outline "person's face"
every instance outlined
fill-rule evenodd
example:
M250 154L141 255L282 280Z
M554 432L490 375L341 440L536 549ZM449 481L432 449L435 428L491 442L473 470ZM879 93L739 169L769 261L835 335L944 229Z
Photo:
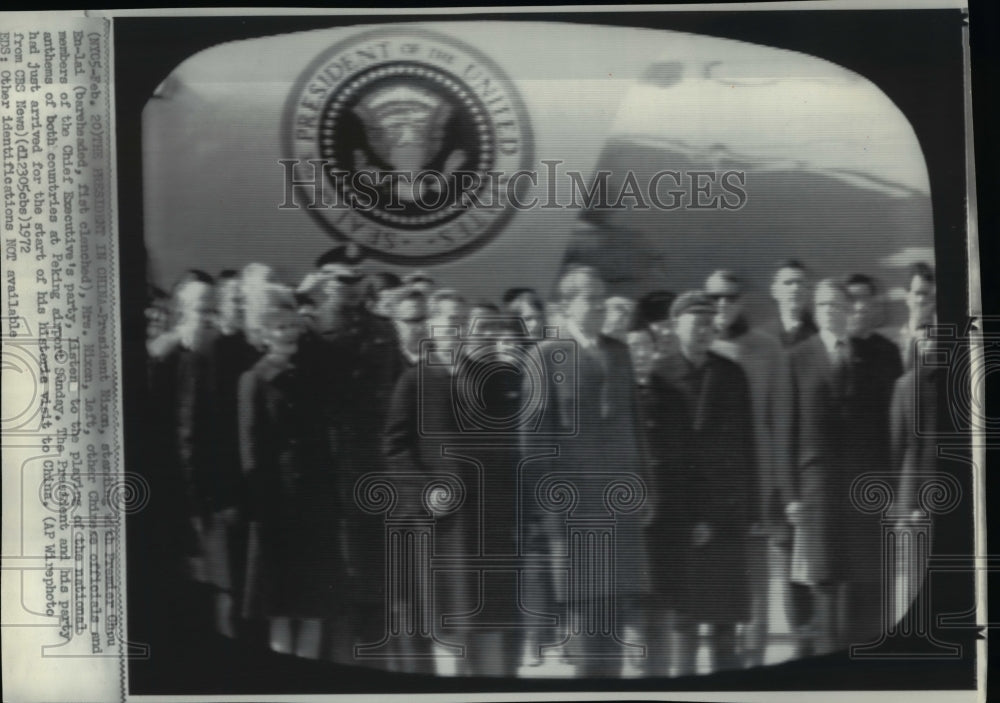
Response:
M238 329L242 327L243 309L243 298L241 285L237 279L228 279L219 286L219 325L232 329Z
M656 362L656 350L653 338L648 330L636 330L628 333L626 339L630 352L634 371L637 381L642 382L649 377Z
M180 324L183 328L194 331L203 331L211 328L215 321L216 309L215 310L213 291L208 285L202 286L199 293L186 302L181 311Z
M850 312L848 318L848 332L853 335L866 334L874 325L875 301L874 292L869 285L863 283L848 285L848 293L850 300Z
M273 321L267 331L266 342L271 352L276 354L287 355L294 354L298 348L298 341L303 329L303 323L297 312L290 310L281 312Z
M401 345L411 351L415 351L419 344L420 340L426 336L426 314L425 305L419 301L411 299L407 299L398 303L395 308L394 320L399 334Z
M714 324L718 330L725 330L735 323L743 311L742 293L738 284L729 281L712 279L706 286L706 295L715 302L716 310Z
M157 301L146 308L145 315L147 323L146 328L147 339L153 339L166 331L169 323L170 315L169 308L163 301Z
M266 284L277 283L277 276L274 270L269 266L263 264L259 265L253 265L243 272L242 276L248 286L252 288L258 288Z
M928 324L933 324L935 297L935 284L919 276L914 276L911 280L906 300L911 319L919 325Z
M511 309L511 314L519 317L523 322L531 338L536 339L541 338L543 329L544 319L544 313L540 310L536 309L532 304L526 301L518 301Z
M605 288L602 282L593 278L586 278L582 284L576 296L566 303L564 314L565 319L574 323L583 334L589 336L596 336L600 331L604 320L605 296Z
M836 337L841 337L847 332L848 301L843 292L836 288L824 287L817 291L815 299L815 309L816 323L819 329L833 333Z
M663 320L658 320L650 323L649 327L658 338L671 337L674 335L674 329L669 319L665 319Z
M323 289L328 302L336 306L344 308L353 307L357 305L360 299L361 287L358 280L354 277L346 276L341 273L334 273L324 272L328 274Z
M688 312L679 316L675 322L675 334L682 349L689 355L700 356L706 353L715 338L714 314L707 312Z
M302 322L304 328L315 330L317 325L317 309L315 304L311 302L301 304L297 309L297 313Z
M777 272L771 290L773 298L782 306L797 312L804 310L808 301L808 283L805 273L801 270L793 268L783 268Z
M449 327L456 328L460 336L465 332L465 326L468 322L468 310L463 304L456 300L441 300L435 305L436 309L432 318L428 320L427 325L432 332L435 327Z
M626 298L618 296L613 296L605 299L605 316L602 331L605 334L611 336L622 335L626 333L632 316L632 312L634 308L634 302Z
M392 317L392 304L397 289L384 289L377 291L373 308L374 313L382 317Z

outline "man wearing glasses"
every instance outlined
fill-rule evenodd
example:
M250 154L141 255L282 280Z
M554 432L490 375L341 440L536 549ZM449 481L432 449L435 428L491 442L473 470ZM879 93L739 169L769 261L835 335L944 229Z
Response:
M848 321L850 309L848 289L839 280L827 279L817 284L814 303L819 334L797 346L790 354L789 363L794 390L794 439L789 461L791 472L783 483L786 516L794 531L789 587L808 616L800 633L816 654L827 654L854 644L867 644L879 633L881 617L879 592L882 566L879 516L860 512L851 501L851 485L857 476L879 468L877 447L870 441L870 408L878 402L870 379L869 361L859 354L857 341L849 336Z
M781 344L770 334L752 327L744 312L744 281L732 271L718 269L707 278L704 292L715 305L714 325L716 336L711 346L712 351L738 364L747 376L751 396L760 500L761 532L752 536L748 543L753 555L751 559L753 604L751 620L746 629L743 642L744 655L749 666L761 664L767 641L769 564L768 535L786 539L778 530L786 523L783 519L773 520L775 485L774 480L775 464L786 456L782 430L788 410L788 391L786 363Z

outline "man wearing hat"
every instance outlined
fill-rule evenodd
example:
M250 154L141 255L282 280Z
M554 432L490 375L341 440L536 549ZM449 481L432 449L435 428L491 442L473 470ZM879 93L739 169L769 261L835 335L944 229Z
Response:
M340 536L349 583L350 602L345 603L344 641L334 643L334 659L353 663L353 646L379 641L384 633L384 550L382 517L364 513L354 500L354 484L363 474L380 469L380 435L394 382L393 370L397 356L395 332L389 323L383 323L362 304L362 276L356 267L360 252L351 245L340 245L321 255L316 261L316 273L308 283L308 291L318 302L316 313L316 330L308 353L313 355L325 388L327 420L332 455L335 459L342 513L339 517Z
M661 398L662 426L670 428L656 450L659 454L655 515L647 533L655 594L662 608L676 611L675 675L694 674L698 626L703 623L712 624L713 670L739 668L736 646L736 624L750 621L752 589L748 577L748 538L759 515L758 486L751 395L746 375L738 364L712 351L716 310L713 300L701 291L687 291L674 300L670 313L678 344L676 351L665 356L652 375Z
M402 280L404 286L418 290L426 296L429 296L434 290L436 283L432 276L424 270L416 270L404 276Z

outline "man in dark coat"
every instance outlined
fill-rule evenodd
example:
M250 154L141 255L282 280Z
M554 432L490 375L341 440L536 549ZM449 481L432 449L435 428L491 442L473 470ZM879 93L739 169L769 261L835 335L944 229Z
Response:
M859 410L866 413L866 419L859 418L859 427L865 431L862 441L871 443L873 468L888 466L890 457L889 426L889 410L895 382L903 373L902 359L898 345L874 330L878 323L876 308L878 290L874 279L863 274L853 274L846 280L846 287L850 300L851 312L848 318L848 331L859 359L858 371L865 375L857 380L860 386L866 389L874 401Z
M717 333L711 347L712 351L738 364L747 376L753 405L758 478L760 482L760 515L761 529L748 543L751 552L750 567L753 574L754 592L753 618L746 626L742 640L746 663L752 665L761 663L767 648L770 601L772 543L787 541L785 520L773 521L773 511L775 465L787 458L785 422L787 417L788 390L787 355L778 341L752 324L746 315L744 301L745 283L734 271L717 270L705 281L705 292L716 305L715 327Z
M897 340L905 370L914 366L914 352L915 344L926 337L927 331L936 321L936 280L933 268L925 262L917 262L909 269L906 290L907 321L899 330Z
M809 309L810 296L808 271L803 263L793 258L779 264L772 281L770 292L778 307L779 319L770 331L779 341L784 350L789 351L818 332ZM813 616L812 596L807 586L789 581L786 586L785 599L785 610L787 619L792 629L802 634L798 641L804 642L808 639L805 635ZM787 556L790 560L790 542L788 536L780 534L780 530L775 530L775 540ZM780 506L775 505L774 515L769 515L770 522L783 521L783 515ZM782 404L790 402L787 391ZM777 470L787 474L787 466ZM807 650L798 654L808 654Z
M376 314L362 303L362 280L349 247L341 246L326 252L316 261L317 271L307 291L318 300L314 331L302 345L304 356L311 357L309 367L318 370L317 393L323 396L331 455L337 466L341 547L350 585L344 592L351 595L344 608L345 626L340 630L341 640L334 643L334 659L353 664L353 647L379 641L384 635L387 624L384 617L385 571L384 525L381 517L364 512L354 499L354 488L359 477L382 468L380 451L381 433L393 390L400 372L396 332L391 321Z
M790 348L816 334L817 328L809 310L809 285L808 272L804 264L797 260L791 259L781 263L776 270L771 287L771 294L778 307L779 321L773 332L784 348Z
M325 624L337 617L344 591L343 566L333 517L339 513L335 467L328 454L322 395L315 392L314 370L304 365L309 359L297 355L302 324L289 291L275 287L267 293L273 301L262 319L261 332L269 350L255 365L241 376L238 389L241 460L247 483L247 512L250 523L244 610L248 617L270 620L272 649L315 659L322 654Z
M516 675L520 640L510 627L496 627L498 620L515 627L518 621L516 591L498 594L505 603L492 598L490 574L478 571L475 557L516 554L515 531L515 474L519 449L516 436L496 442L468 422L465 403L483 400L476 408L490 417L505 417L516 411L519 377L509 374L480 376L476 371L482 344L474 339L434 337L433 345L415 367L407 369L399 379L388 414L384 439L385 468L401 474L453 474L462 484L464 499L457 509L436 515L433 554L453 560L456 568L438 571L433 577L433 637L443 643L464 645L466 650L456 669L461 675ZM463 330L467 323L467 304L456 291L440 290L429 300L429 328ZM420 495L405 495L400 499L410 501L403 509L414 515L426 514L428 508ZM492 623L464 617L480 608L500 606L500 611L491 611ZM437 661L439 674L449 670L444 657ZM483 386L476 385L476 379L481 377Z
M792 350L789 361L793 396L789 468L792 474L783 480L783 503L794 532L790 580L811 598L810 630L801 633L812 640L804 645L822 654L853 644L864 644L876 634L880 623L881 533L879 517L862 513L853 506L850 492L852 481L862 473L879 469L880 448L869 435L872 408L879 402L876 388L865 380L872 374L847 331L848 297L844 285L829 278L816 287L815 306L820 333Z
M591 504L595 492L604 491L606 475L636 476L649 486L637 415L634 374L628 345L600 334L604 318L605 285L595 268L581 266L570 269L561 279L558 288L560 315L559 338L575 341L576 357L575 379L573 369L548 368L547 377L554 380L558 373L566 373L566 382L551 384L555 391L553 412L546 412L546 421L560 426L547 429L554 435L567 434L558 441L560 455L550 463L553 472L572 472L579 475L580 506ZM642 533L643 522L649 518L648 497L646 504L636 511L616 513L614 553L615 579L613 593L610 582L579 598L569 595L569 615L571 619L589 617L595 608L604 606L591 600L614 596L616 637L623 637L627 628L634 630L640 623L639 602L649 585L648 565ZM596 652L570 653L582 676L618 676L624 661L620 658L593 656ZM564 514L549 522L552 530L566 531Z
M949 385L949 377L962 362L954 356L963 352L950 338L943 342L922 331L915 363L896 382L890 411L892 467L899 475L893 508L897 531L917 530L920 524L931 518L929 554L970 554L974 548L971 503L971 465L937 455L942 435L958 432L962 414L955 412L955 403L961 402ZM902 597L892 615L898 620L908 609L912 609L910 622L923 623L930 617L928 572L923 571L920 556L909 556L910 563L917 566L903 571ZM941 480L957 480L961 501L956 508L946 513L928 514L928 503L934 504L933 496L920 493L928 480L936 476ZM916 549L915 540L908 545L899 545L912 551ZM948 365L939 365L942 358L950 360ZM965 402L976 403L974 397Z
M736 652L736 624L750 621L752 592L749 558L750 535L760 516L752 404L749 384L741 366L709 349L714 337L715 306L710 298L696 290L680 295L670 309L680 348L655 367L651 383L659 384L661 396L660 421L667 430L653 523L648 531L651 555L666 547L671 559L653 557L655 586L680 614L676 652L677 674L694 674L698 624L712 623L714 663L715 670L739 667Z
M207 577L205 566L205 531L219 505L214 487L216 460L215 400L211 353L214 302L212 285L198 280L190 280L179 285L173 294L178 317L176 325L159 338L159 348L151 354L149 370L150 393L154 404L153 431L148 457L156 472L152 481L154 498L153 508L162 510L165 553L178 559L178 574L185 583L180 587L177 602L187 602L185 618L196 612L195 621L214 617L216 590ZM190 580L206 586L195 586Z
M426 336L427 299L425 295L418 290L408 289L396 297L390 306L397 344L396 354L390 362L391 366L390 374L395 382L406 370L415 366L419 360L419 344Z

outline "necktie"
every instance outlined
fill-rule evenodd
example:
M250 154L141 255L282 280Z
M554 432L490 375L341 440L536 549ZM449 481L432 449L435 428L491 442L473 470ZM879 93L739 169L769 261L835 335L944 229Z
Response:
M844 340L838 339L835 343L835 356L838 366L845 366L849 360L848 353L848 347Z
M608 391L606 359L603 352L595 342L584 349L584 353L592 363L590 364L593 381L599 384L601 415L602 419L609 417L611 412L610 399Z
M850 378L850 349L847 343L843 340L837 340L834 346L834 376L837 388L839 392L846 394L849 390Z

